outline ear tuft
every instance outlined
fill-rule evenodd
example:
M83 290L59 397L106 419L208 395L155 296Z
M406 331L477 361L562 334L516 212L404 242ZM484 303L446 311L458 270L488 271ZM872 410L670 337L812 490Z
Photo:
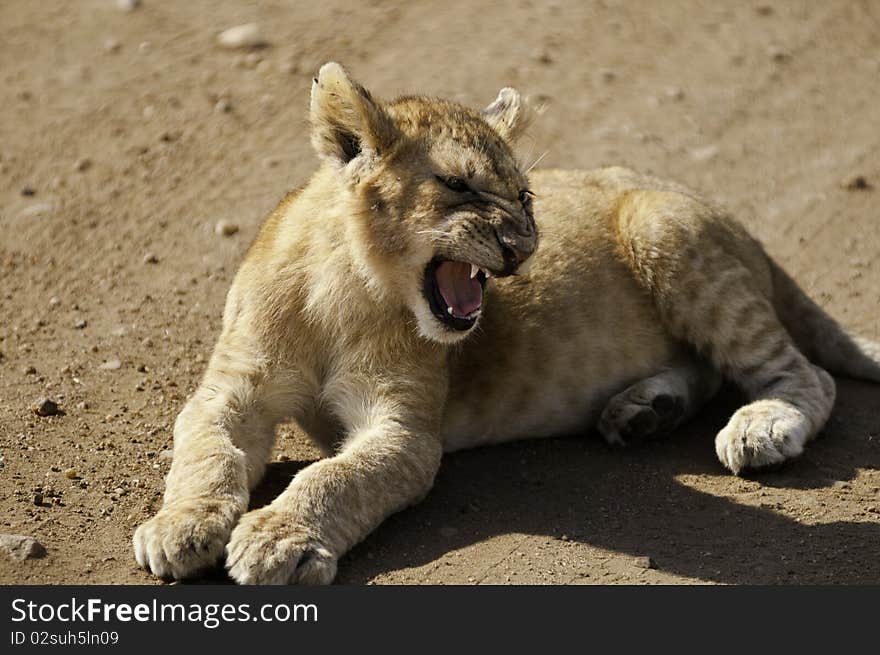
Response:
M392 122L380 105L374 100L366 89L351 79L343 67L334 61L323 65L314 79L311 94L310 116L313 145L320 157L343 166L366 150L378 154L390 145L394 137L394 130Z
M533 112L528 102L516 89L506 87L501 89L496 99L481 112L484 119L503 137L511 142L516 141L527 128L533 117Z

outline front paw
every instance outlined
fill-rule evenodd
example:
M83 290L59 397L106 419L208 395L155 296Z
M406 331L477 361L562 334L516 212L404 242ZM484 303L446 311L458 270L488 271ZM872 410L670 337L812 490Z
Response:
M739 409L731 418L727 425L717 434L715 442L717 455L722 464L735 474L739 474L742 470L772 466L799 455L802 451L810 431L810 424L806 417L793 407L777 400L760 400Z
M241 513L241 504L232 499L214 498L184 498L163 506L155 516L139 526L134 535L133 541L135 556L139 565L159 577L181 579L189 577L217 563L232 530Z
M245 515L233 532L227 547L226 566L231 577L240 584L329 584L335 576L337 568L337 559L306 527L297 525L296 520L288 514L273 510L270 505Z

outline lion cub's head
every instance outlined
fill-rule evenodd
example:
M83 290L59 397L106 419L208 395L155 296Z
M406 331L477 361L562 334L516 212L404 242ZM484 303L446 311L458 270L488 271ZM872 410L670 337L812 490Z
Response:
M480 113L449 101L409 96L387 103L377 101L336 63L324 64L313 84L311 100L312 143L326 164L334 168L340 201L345 202L356 243L352 245L371 286L377 287L386 298L402 301L415 314L422 335L440 342L455 342L470 333L483 311L483 292L488 278L512 275L537 247L538 236L532 212L528 181L511 152L511 144L526 126L527 109L518 92L507 87Z

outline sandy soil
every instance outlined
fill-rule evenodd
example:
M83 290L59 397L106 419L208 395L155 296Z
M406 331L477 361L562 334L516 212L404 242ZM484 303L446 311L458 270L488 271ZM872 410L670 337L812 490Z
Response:
M135 527L158 507L174 417L196 385L218 331L224 295L241 257L267 211L316 167L305 126L310 78L322 61L338 59L380 96L423 91L483 106L505 85L514 85L548 105L524 146L528 157L547 152L542 165L581 168L620 163L680 180L729 205L833 316L869 337L880 338L880 220L876 189L848 189L840 183L858 174L880 188L880 109L880 6L875 2L709 3L669 2L471 2L231 2L146 0L133 13L119 11L114 0L59 2L6 0L0 4L0 318L0 531L33 535L49 549L46 558L15 564L0 557L0 583L155 583L134 562L129 541ZM738 400L729 392L672 438L621 451L607 449L594 434L464 452L447 457L429 499L392 518L340 562L338 581L347 583L880 583L880 388L840 379L838 405L824 434L799 461L773 472L738 479L723 472L711 442ZM268 500L317 453L293 427L285 427L257 503ZM255 52L230 52L215 45L219 30L257 20L271 45ZM57 399L64 415L38 418L28 408L41 395ZM220 219L240 226L233 236L215 234Z

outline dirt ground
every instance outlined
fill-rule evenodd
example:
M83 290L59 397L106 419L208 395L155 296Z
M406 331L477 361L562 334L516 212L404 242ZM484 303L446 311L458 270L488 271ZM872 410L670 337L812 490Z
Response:
M523 155L560 168L623 164L681 181L728 205L825 308L849 328L880 339L880 216L877 205L880 182L880 5L876 2L478 2L236 2L145 0L132 12L120 11L113 0L52 1L4 0L0 5L0 427L0 532L34 535L49 551L45 558L18 563L0 557L1 583L157 583L134 563L130 542L133 531L159 505L174 418L197 383L218 332L224 294L264 215L315 168L306 125L310 79L323 61L339 60L380 97L415 92L442 95L481 107L509 84L547 104L526 141ZM726 393L694 422L667 439L620 451L607 448L594 433L457 453L446 458L428 500L389 520L340 562L339 583L880 583L880 387L840 379L838 403L823 436L797 461L779 470L740 478L727 474L715 458L712 438L736 405L735 393ZM284 427L257 504L272 498L317 453L294 427ZM255 51L226 51L215 43L218 31L255 20L270 44ZM63 415L38 418L29 408L42 395L58 400ZM214 233L221 219L240 226L231 237Z

